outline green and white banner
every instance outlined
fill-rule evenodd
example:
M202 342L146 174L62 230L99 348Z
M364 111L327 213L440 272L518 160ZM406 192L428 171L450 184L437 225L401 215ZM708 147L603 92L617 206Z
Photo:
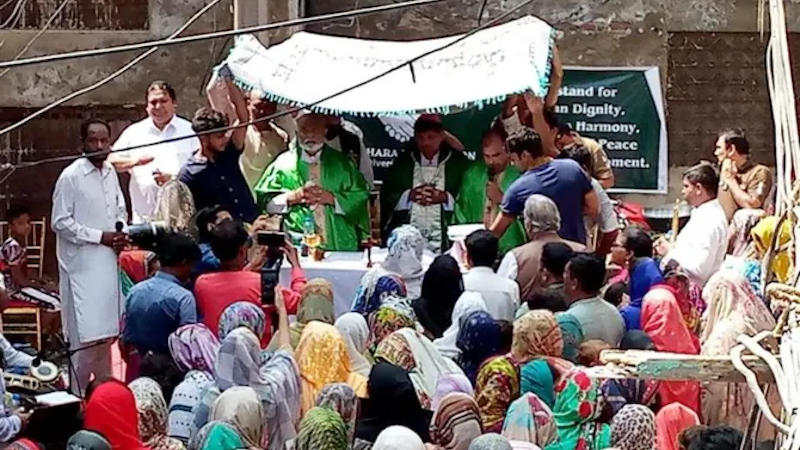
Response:
M567 67L557 107L560 120L567 123L582 136L598 140L607 152L616 176L615 192L667 193L667 143L664 107L658 68L595 67ZM365 143L372 157L376 180L381 180L401 148L413 137L413 125L417 115L373 118L347 117L363 131ZM471 158L479 156L481 135L500 112L501 105L493 105L480 109L474 108L442 117L443 125L464 143Z

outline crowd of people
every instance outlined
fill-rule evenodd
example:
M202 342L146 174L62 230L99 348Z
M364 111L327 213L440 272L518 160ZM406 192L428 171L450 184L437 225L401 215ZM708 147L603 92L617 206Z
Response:
M765 279L788 279L788 254L779 253L766 274L759 264L777 232L781 243L788 234L769 213L771 171L750 161L748 141L739 129L720 134L715 153L719 164L701 163L684 172L682 193L694 212L674 239L634 225L622 229L606 190L615 183L609 160L598 142L575 133L552 112L553 99L510 95L501 114L483 135L481 157L471 163L458 139L446 131L437 115L421 115L414 126L415 136L382 181L379 194L381 233L389 256L365 274L353 298L337 299L330 280L305 278L295 237L316 232L325 250L356 251L371 232L369 198L375 182L361 133L345 120L304 111L280 120L261 120L277 110L256 91L245 93L230 80L218 79L209 88L210 107L200 108L190 122L175 115L176 94L168 84L156 81L147 89L147 118L130 126L112 146L109 125L97 118L81 126L82 150L89 155L70 164L59 177L53 196L52 227L56 234L64 333L74 354L69 388L84 398L83 429L70 438L68 449L127 450L234 449L303 450L480 450L533 449L558 450L717 450L738 448L748 432L752 443L773 442L776 430L765 423L750 434L754 398L744 383L596 378L590 368L600 364L603 349L650 350L691 355L726 356L740 336L774 328L777 313L763 295ZM0 249L7 291L37 284L24 270L24 247L31 217L23 207L9 210L11 236ZM283 251L292 268L290 285L275 287L275 305L262 305L261 270L268 252L256 242L259 231L288 231ZM130 223L117 172L130 172L131 224L162 220L168 227L151 249L134 249L121 225ZM30 413L5 409L0 421L0 441L11 442L23 430ZM463 239L463 258L451 257L447 225L483 223L484 227ZM128 370L125 381L111 379L110 346L118 342ZM351 302L350 312L337 317L335 303ZM7 364L15 351L4 339L0 342ZM427 268L422 256L430 250L440 253ZM250 121L255 123L226 132L219 128ZM161 142L193 133L192 139ZM126 283L120 295L119 269Z

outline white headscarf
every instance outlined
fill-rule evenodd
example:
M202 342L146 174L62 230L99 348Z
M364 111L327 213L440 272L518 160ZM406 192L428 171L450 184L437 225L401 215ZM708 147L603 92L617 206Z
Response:
M372 446L372 450L425 450L425 445L420 437L414 431L402 426L390 426L381 432Z
M475 311L488 311L481 293L468 291L463 293L459 298L454 307L451 317L452 321L450 326L444 332L442 337L433 341L440 354L446 358L454 359L459 356L461 352L456 345L460 320Z
M411 225L403 225L393 230L387 242L388 254L381 266L384 270L395 273L402 277L406 284L409 298L416 298L420 296L424 271L422 265L422 259L426 244L425 240L418 229Z
M344 339L350 360L350 367L352 372L368 377L372 367L364 355L370 340L370 331L366 320L363 315L356 313L348 313L339 317L335 322L335 327L340 333Z

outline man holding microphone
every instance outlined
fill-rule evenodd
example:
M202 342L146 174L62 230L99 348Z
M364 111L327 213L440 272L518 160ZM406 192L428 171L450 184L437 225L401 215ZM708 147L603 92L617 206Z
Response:
M120 288L117 255L128 241L126 235L118 230L117 223L128 224L126 204L115 169L106 161L108 154L90 155L95 152L110 152L110 128L104 120L90 119L81 125L82 152L87 156L78 159L64 169L57 180L53 195L52 228L57 238L57 254L60 281L61 313L64 333L72 352L70 380L71 391L82 396L93 374L96 379L111 376L110 345L120 333L119 324L123 306Z

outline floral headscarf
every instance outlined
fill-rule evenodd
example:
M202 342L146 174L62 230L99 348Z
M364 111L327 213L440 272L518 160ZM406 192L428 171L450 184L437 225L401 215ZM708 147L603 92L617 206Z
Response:
M348 450L350 446L347 427L341 417L334 411L328 408L322 407L314 407L308 411L301 421L298 435L294 443L294 450Z
M373 268L364 275L358 288L353 303L351 310L364 315L368 315L380 308L385 300L390 296L394 296L404 298L409 294L405 283L399 275L386 271L381 268Z
M394 306L386 305L379 308L370 315L368 319L369 326L372 334L373 344L377 345L385 338L393 332L402 328L412 328L416 325L413 317L402 311Z
M320 393L316 402L316 407L325 407L337 412L347 427L348 442L352 443L354 435L358 409L358 398L355 391L350 386L345 383L333 383L325 386Z
M178 328L174 333L170 334L168 341L169 350L179 369L183 371L198 370L208 374L213 374L214 365L219 349L219 341L216 336L203 324L190 324Z
M561 332L555 317L552 312L545 310L535 310L526 314L514 322L514 329L512 345L512 351L518 359L519 363L523 364L539 356L560 358L563 354L563 340Z
M487 311L475 311L461 318L456 344L462 353L459 360L461 366L470 380L474 382L481 364L490 357L496 355L501 351L502 339L501 327Z
M557 399L553 412L558 430L560 445L560 450L603 450L611 446L611 431L609 425L597 422L603 410L604 402L600 389L599 380L590 378L583 369L575 369L556 387Z
M539 397L532 393L526 393L511 404L504 422L502 435L508 439L529 442L544 448L558 439L556 423L551 410Z
M245 327L251 330L260 341L265 331L266 321L264 312L257 306L249 302L243 301L234 303L226 308L221 315L219 322L218 337L222 341L230 332L239 327Z
M520 394L520 380L519 365L510 354L494 358L486 362L479 371L475 386L476 398L479 407L483 427L485 432L501 432L507 410L510 405Z
M185 447L180 441L168 437L168 409L160 385L150 378L142 377L131 382L129 386L133 393L138 413L138 427L140 436L145 445L154 450L180 450Z
M613 417L611 429L611 433L612 445L621 450L653 450L656 442L655 416L653 412L647 407L640 405L626 405Z
M482 429L478 407L470 395L458 392L446 395L435 410L430 429L432 443L443 449L452 450L467 450L471 441L482 434Z
M487 311L486 303L480 293L468 291L463 293L456 302L451 315L451 324L444 332L442 337L433 341L438 350L444 357L452 359L458 357L461 351L457 346L457 340L460 329L461 320L472 313L478 311Z

